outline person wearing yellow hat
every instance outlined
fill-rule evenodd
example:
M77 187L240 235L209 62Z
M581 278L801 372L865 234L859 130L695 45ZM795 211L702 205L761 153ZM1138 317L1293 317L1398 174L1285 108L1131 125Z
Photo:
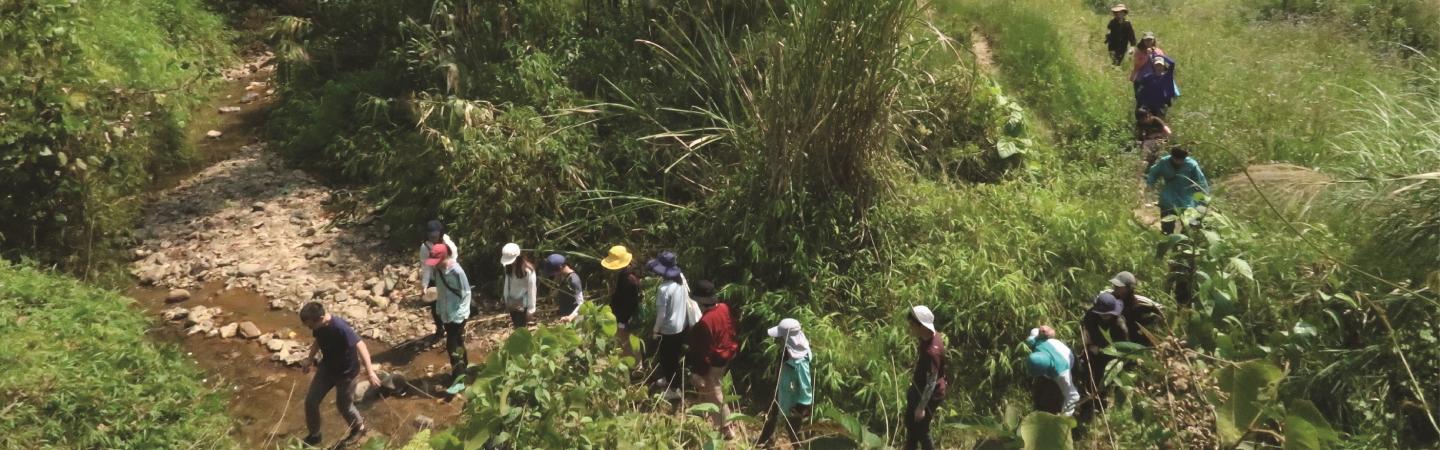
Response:
M615 281L611 289L610 306L617 323L616 337L620 344L623 355L635 358L637 366L640 360L638 353L632 348L630 340L630 330L639 326L633 322L637 315L642 295L641 281L642 273L634 263L635 259L625 246L615 245L610 248L608 254L601 262L601 266L608 270L616 272Z
M1134 28L1128 20L1128 8L1123 4L1118 4L1111 8L1112 18L1107 26L1108 32L1106 39L1107 46L1112 58L1112 63L1116 66L1120 66L1129 50L1129 48L1137 43Z

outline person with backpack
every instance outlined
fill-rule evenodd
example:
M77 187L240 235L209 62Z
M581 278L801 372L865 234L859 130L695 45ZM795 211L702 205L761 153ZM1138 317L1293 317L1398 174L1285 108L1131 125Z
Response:
M616 276L611 292L610 306L617 323L616 337L621 347L622 355L635 358L638 366L640 358L630 341L631 330L639 327L633 322L637 316L642 295L641 280L643 275L634 264L634 257L625 246L617 245L611 247L607 255L601 262L601 266L608 270L614 271Z
M1118 4L1111 8L1112 18L1107 25L1108 32L1105 37L1106 43L1112 58L1113 65L1120 66L1130 47L1136 45L1136 36L1133 26L1127 19L1129 11L1125 4Z
M427 224L427 235L420 245L419 254L420 288L423 294L431 285L435 269L424 262L430 257L431 248L437 244L445 244L448 248L450 261L458 261L459 248L447 233L444 224L438 220L430 220ZM435 325L435 331L430 337L430 345L432 345L445 337L445 329L434 303L430 303L431 315Z
M305 417L308 434L303 440L304 445L314 447L321 444L321 418L319 408L320 403L332 389L336 391L335 402L340 414L349 427L349 433L340 446L356 443L367 433L365 421L354 404L355 381L362 369L372 386L380 386L380 380L371 361L371 356L365 343L345 320L326 311L322 304L311 301L302 306L299 315L302 323L311 330L315 341L306 360L305 372L313 365L318 367L307 392L304 402ZM317 353L324 358L316 360Z
M503 246L500 261L503 270L502 277L502 300L509 314L513 329L525 328L531 321L536 310L537 286L537 279L535 266L516 243L508 243Z
M664 389L664 398L668 400L678 400L682 397L680 388L681 366L686 338L685 332L695 321L690 318L689 303L689 287L682 282L682 273L678 266L651 265L652 270L660 270L661 283L656 292L656 317L652 332L652 338L658 340L657 363L658 370L654 387Z
M1152 61L1151 68L1140 75L1136 82L1136 104L1137 108L1145 109L1155 116L1164 119L1168 109L1179 95L1174 77L1175 66L1173 61L1163 56L1157 56Z
M1082 417L1090 417L1094 410L1104 402L1103 392L1100 387L1104 382L1107 365L1115 358L1104 353L1104 349L1113 343L1128 340L1128 334L1123 317L1124 304L1110 292L1106 291L1099 294L1093 299L1091 308L1084 314L1081 324L1081 341L1083 345L1082 359L1078 361L1077 368L1074 379L1078 380L1083 396L1093 397L1096 402L1088 402L1082 413Z
M723 396L723 379L730 363L739 349L735 339L735 324L728 305L720 301L716 294L716 288L710 281L700 280L695 283L689 297L701 308L702 315L689 332L689 354L687 358L692 374L692 381L700 395L701 400L718 406L719 410L712 415L712 422L728 441L734 438L734 431L727 423L730 410Z
M1153 64L1154 58L1167 56L1165 52L1158 46L1158 41L1155 33L1147 31L1136 45L1133 57L1133 62L1132 70L1129 76L1129 81L1136 82L1142 74L1143 71L1148 70L1149 66Z
M447 392L452 395L463 388L461 377L468 364L468 354L465 347L464 331L465 323L469 319L472 294L471 287L464 271L454 259L449 257L448 248L445 244L435 244L425 264L436 271L435 277L438 287L438 296L435 304L444 328L447 354L450 358L452 374L451 387Z
M1056 331L1047 325L1030 330L1030 336L1024 341L1031 352L1027 358L1027 372L1032 376L1044 379L1047 385L1042 388L1058 388L1058 402L1049 401L1046 395L1036 395L1037 410L1067 416L1073 415L1080 398L1072 377L1071 370L1075 360L1070 348L1056 338ZM1049 392L1052 389L1042 389Z
M1128 341L1151 348L1154 344L1148 334L1149 329L1158 331L1157 325L1163 318L1163 312L1160 304L1144 296L1138 295L1135 290L1139 282L1134 275L1127 271L1121 271L1109 280L1111 294L1121 301L1123 305L1122 316L1125 322Z
M944 397L948 387L944 337L937 330L934 324L935 316L927 306L913 306L907 315L910 333L917 341L917 357L902 419L906 429L906 450L922 449L933 450L934 444L931 435L931 425L935 411Z
M1184 210L1203 205L1204 201L1197 199L1196 194L1209 195L1208 181L1198 163L1194 159L1189 157L1189 152L1181 147L1172 148L1169 155L1160 159L1149 170L1147 176L1147 186L1152 188L1159 182L1163 182L1164 186L1159 195L1159 204L1162 232L1166 235L1174 233L1177 220L1173 217Z
M567 323L573 321L578 315L580 307L584 302L583 284L580 275L568 264L566 256L557 253L553 253L547 257L544 270L551 279L554 284L552 295L558 307L559 323Z
M798 433L799 423L810 415L814 397L813 378L810 365L812 350L809 342L802 330L800 322L792 318L786 318L767 330L767 336L782 340L778 355L779 369L774 404L777 409L776 414L769 414L757 443L758 447L769 448L776 425L783 418L785 422L786 430L792 442L800 441Z

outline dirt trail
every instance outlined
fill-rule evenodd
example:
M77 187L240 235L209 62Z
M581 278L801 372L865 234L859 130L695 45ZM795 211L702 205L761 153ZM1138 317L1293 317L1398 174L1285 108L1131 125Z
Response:
M977 28L973 28L970 33L971 49L976 58L976 62L983 71L993 74L996 71L994 58L989 39Z
M347 320L362 334L384 371L399 376L402 396L369 396L359 405L375 434L399 443L423 426L442 426L457 417L461 401L442 403L430 396L449 368L442 350L420 340L434 329L419 287L415 252L384 249L390 229L375 225L368 211L340 219L330 206L338 194L268 152L263 137L264 120L273 95L268 53L252 54L243 65L225 72L226 83L208 111L197 115L197 120L215 127L191 133L204 162L213 166L159 181L163 188L149 197L131 268L141 284L129 292L146 310L162 317L171 325L156 331L158 338L179 342L210 376L211 385L233 393L229 412L237 420L231 436L247 448L274 448L305 435L303 400L311 376L294 367L308 350L309 334L295 315L300 305L313 299ZM508 317L492 314L471 319L468 336L471 363L482 361L488 350L508 336ZM321 406L327 441L337 441L346 433L330 399Z

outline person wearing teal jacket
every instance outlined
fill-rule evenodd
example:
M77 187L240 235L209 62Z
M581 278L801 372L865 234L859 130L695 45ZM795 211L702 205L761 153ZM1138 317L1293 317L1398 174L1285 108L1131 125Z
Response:
M1027 358L1027 372L1032 376L1043 378L1052 382L1058 387L1063 400L1059 407L1045 406L1040 408L1046 412L1056 413L1068 416L1073 415L1080 396L1073 382L1071 371L1074 361L1073 353L1067 346L1055 338L1056 332L1052 327L1043 326L1030 330L1030 336L1024 341L1031 352Z
M444 328L447 352L450 356L452 371L452 386L446 392L451 395L457 394L462 387L461 376L468 365L468 355L465 348L464 327L469 317L472 297L472 290L466 274L457 262L449 257L449 249L443 242L432 246L430 257L423 263L434 271L438 292L435 308Z
M1182 148L1177 147L1171 150L1170 155L1162 158L1149 168L1146 185L1153 188L1158 181L1163 181L1164 185L1159 195L1159 209L1162 218L1173 216L1186 209L1193 208L1204 203L1195 198L1195 193L1209 195L1208 182L1199 164L1190 157L1188 151ZM1174 232L1176 222L1172 220L1162 220L1162 232L1167 235Z
M778 414L769 414L757 443L758 448L769 448L777 425L782 417L785 422L785 430L793 443L801 441L797 432L799 421L809 416L814 399L814 387L810 364L811 356L810 344L796 319L786 317L778 325L767 330L767 335L784 341L780 351L780 370L778 375L775 404L778 408Z

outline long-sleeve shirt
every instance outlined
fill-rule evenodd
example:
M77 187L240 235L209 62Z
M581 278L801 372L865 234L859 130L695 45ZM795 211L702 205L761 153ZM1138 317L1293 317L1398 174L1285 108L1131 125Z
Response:
M941 333L935 332L930 339L919 341L917 347L917 360L912 379L912 386L923 393L928 394L928 398L922 397L922 404L935 404L944 397L948 386L946 375L945 341Z
M669 280L665 280L657 289L656 304L656 320L653 331L661 335L674 335L684 332L689 294L688 287L684 284Z
M511 311L523 311L527 313L534 313L536 309L537 289L537 277L535 271L531 269L525 269L524 276L517 278L508 271L502 276L502 298L507 308Z
M1160 193L1159 200L1160 209L1175 210L1181 208L1194 208L1198 203L1193 194L1202 193L1209 195L1209 184L1199 164L1192 158L1186 158L1181 168L1177 169L1172 166L1170 156L1164 156L1151 167L1147 175L1147 185L1152 187L1159 181L1164 181L1164 186Z
M1147 51L1143 51L1137 50L1133 56L1133 64L1132 71L1129 76L1129 80L1133 82L1138 80L1143 71L1148 70L1148 68L1153 62L1153 58L1157 56L1167 56L1165 52L1158 47L1152 47Z
M706 373L712 367L728 365L738 349L738 345L734 339L735 327L728 305L721 303L705 312L689 333L690 345L690 353L687 361L696 373Z
M1070 349L1058 340L1042 338L1033 333L1025 342L1034 353L1043 353L1047 362L1044 373L1036 373L1031 375L1042 376L1049 378L1057 378L1063 373L1068 372L1072 366L1074 359Z
M1137 106L1146 108L1157 113L1170 106L1179 95L1174 76L1175 72L1173 62L1171 68L1162 74L1156 72L1153 67L1145 69L1136 81L1136 100Z
M1128 47L1136 44L1135 32L1132 23L1127 20L1113 19L1107 24L1108 33L1106 36L1106 40L1108 48L1114 50L1122 50Z
M429 258L432 244L427 241L423 241L420 246L419 253L419 266L421 277L421 282L420 286L422 290L428 288L435 269L425 266L425 260ZM453 242L448 234L444 234L441 241L449 247L450 253L448 261L459 261L459 247Z
M612 312L622 326L628 323L634 316L638 310L642 295L642 290L639 277L634 270L626 268L618 272L613 293L611 299L611 306Z
M442 273L438 274L437 279L438 294L436 310L442 321L446 323L460 323L469 318L471 301L471 286L465 273L459 264L451 263Z

